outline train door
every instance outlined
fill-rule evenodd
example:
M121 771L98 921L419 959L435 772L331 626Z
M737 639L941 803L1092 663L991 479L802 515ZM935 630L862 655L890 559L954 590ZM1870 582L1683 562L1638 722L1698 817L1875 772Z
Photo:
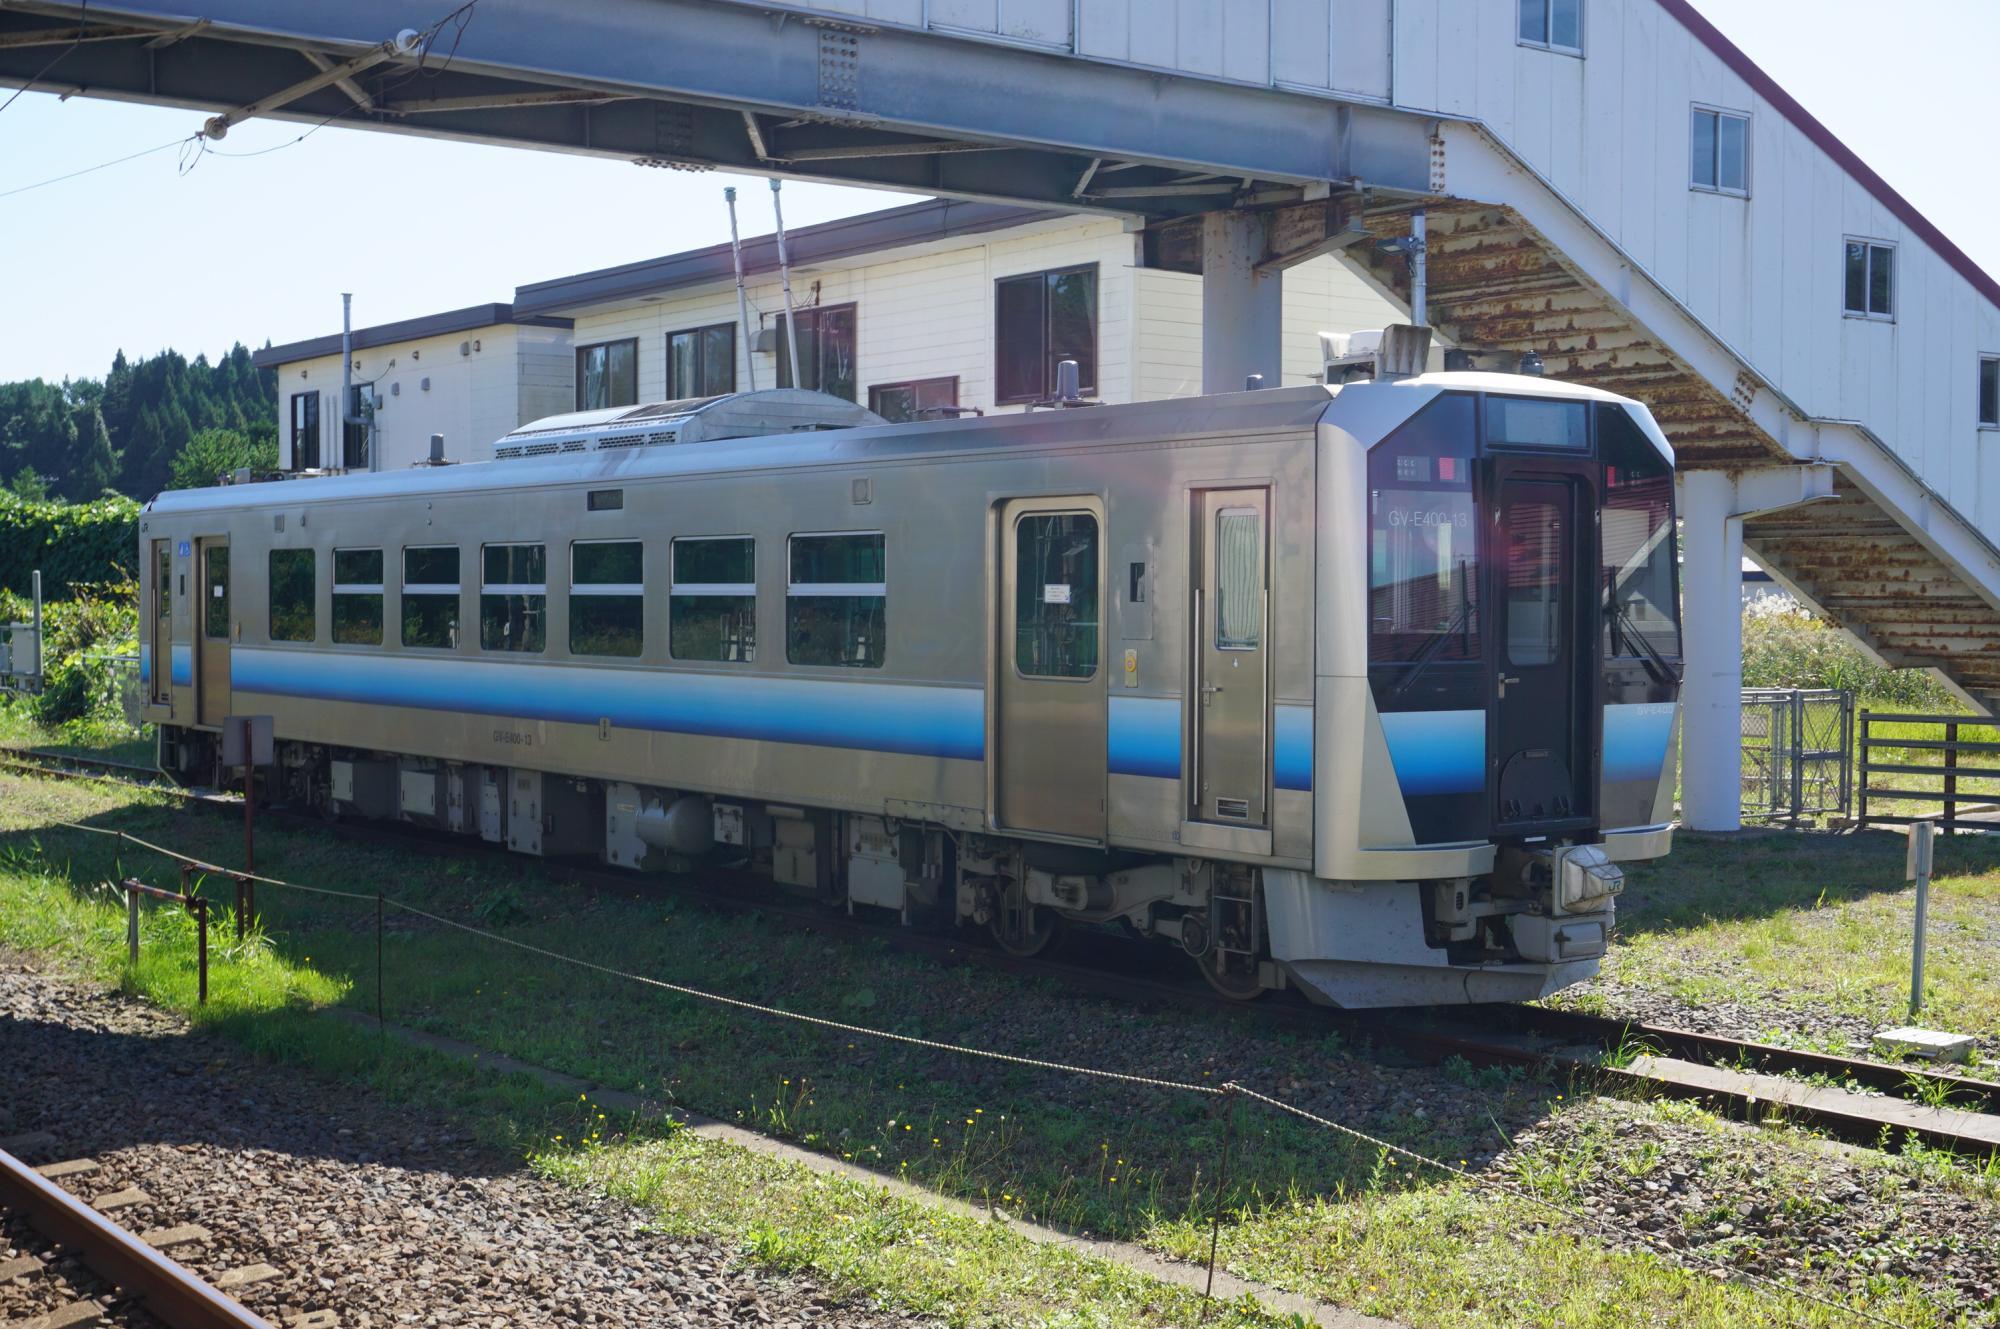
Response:
M998 621L996 625L995 820L1006 829L1101 841L1105 834L1107 687L1102 658L1102 504L1093 497L1017 499L1003 505L1000 526Z
M149 607L148 658L150 701L157 705L172 705L172 541L155 539L152 543L151 572L151 603Z
M196 681L198 724L218 727L231 712L230 650L234 624L228 538L214 537L197 541L200 603L196 609Z
M1582 469L1560 463L1499 459L1493 463L1491 573L1486 602L1493 607L1497 630L1489 635L1494 693L1489 715L1489 788L1497 832L1546 832L1589 821L1594 801L1594 734L1587 703L1592 685L1586 666L1597 639L1584 622L1596 581L1581 569L1596 569L1590 481Z
M1268 491L1262 488L1196 491L1190 568L1194 569L1190 620L1196 628L1192 650L1189 816L1193 820L1257 827L1268 825L1269 742L1268 581Z

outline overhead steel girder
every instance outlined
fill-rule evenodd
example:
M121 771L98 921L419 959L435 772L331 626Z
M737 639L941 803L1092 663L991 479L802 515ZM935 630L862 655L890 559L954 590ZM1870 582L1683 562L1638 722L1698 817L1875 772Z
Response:
M313 121L344 112L346 124L604 155L665 156L632 121L681 112L665 102L811 120L826 129L896 140L919 136L1008 145L1012 152L814 160L808 171L756 157L738 115L724 152L690 161L847 182L1079 206L1072 190L1091 160L1132 161L1287 184L1353 181L1381 192L1420 194L1430 189L1430 122L1423 116L1261 88L1234 85L901 28L828 23L724 0L480 0L443 75L397 90L397 97L558 88L645 98L598 107L507 107L406 117L362 117L344 95L307 97L283 110L281 118ZM247 103L312 72L300 49L340 58L413 25L411 0L352 0L309 7L272 0L105 0L88 5L88 19L169 29L206 17L202 34L162 51L110 41L78 46L39 85L53 90L218 110ZM0 30L20 30L27 11L74 21L81 5L0 0ZM40 71L48 48L0 51L0 84L20 84ZM1174 213L1195 205L1167 198L1120 198L1120 210ZM721 149L725 143L705 133L703 146Z

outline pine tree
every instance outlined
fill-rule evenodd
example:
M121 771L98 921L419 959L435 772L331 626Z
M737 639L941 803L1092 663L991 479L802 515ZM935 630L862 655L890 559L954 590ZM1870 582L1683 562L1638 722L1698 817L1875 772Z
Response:
M114 484L119 471L118 456L112 446L108 427L101 411L94 404L78 408L74 428L77 438L75 464L64 479L63 495L73 501L88 501L99 497Z

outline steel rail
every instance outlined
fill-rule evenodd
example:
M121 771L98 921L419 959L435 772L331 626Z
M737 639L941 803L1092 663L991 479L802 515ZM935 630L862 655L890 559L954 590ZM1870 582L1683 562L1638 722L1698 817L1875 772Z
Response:
M46 1237L79 1254L94 1271L141 1300L146 1312L176 1329L276 1329L272 1325L50 1181L10 1153L0 1149L0 1206L18 1213Z
M727 870L710 870L702 880L661 881L629 872L543 860L543 871L578 884L630 897L678 896L730 913L755 915L825 934L883 942L894 952L1030 978L1051 979L1079 991L1131 1004L1154 1003L1229 1015L1268 1027L1280 1025L1307 1036L1332 1034L1434 1059L1459 1056L1477 1065L1511 1065L1598 1078L1653 1094L1727 1105L1747 1116L1771 1105L1767 1096L1707 1084L1693 1087L1645 1073L1643 1057L1634 1066L1615 1063L1620 1051L1680 1058L1700 1065L1852 1081L1902 1103L1936 1097L1974 1115L1989 1115L2000 1102L2000 1084L1940 1071L1809 1052L1728 1037L1543 1007L1510 1006L1488 1013L1476 1008L1454 1009L1450 1028L1406 1012L1341 1011L1283 999L1249 1004L1227 1000L1199 981L1176 982L1134 972L1165 956L1158 948L1131 946L1116 970L1017 956L966 940L901 929L887 935L875 925L742 890L747 884L769 891L768 881ZM1897 1134L1911 1130L1935 1144L1988 1151L1987 1141L1954 1135L1946 1124L1921 1129L1869 1115L1861 1104L1851 1111L1790 1104L1787 1115L1859 1143L1875 1144L1885 1126ZM337 834L432 855L513 857L500 847L395 822L341 821L331 827ZM227 813L239 806L232 798L190 793L189 801ZM273 811L268 814L325 832L328 823L305 813Z

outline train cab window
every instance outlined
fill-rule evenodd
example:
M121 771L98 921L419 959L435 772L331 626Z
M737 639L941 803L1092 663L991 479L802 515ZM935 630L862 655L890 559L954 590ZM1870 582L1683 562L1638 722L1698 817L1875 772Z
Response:
M1563 643L1562 616L1564 601L1563 508L1557 504L1518 496L1502 505L1499 524L1505 562L1505 641L1507 662L1515 666L1544 666L1558 662Z
M1604 595L1604 649L1607 657L1678 659L1680 650L1677 615L1675 527L1671 468L1623 408L1608 404L1599 407L1598 444L1605 475L1600 524L1601 565L1600 580Z
M1087 679L1096 675L1099 655L1099 585L1098 526L1095 516L1079 513L1032 513L1021 516L1016 527L1016 667L1024 677Z
M229 547L225 545L209 545L203 549L204 579L204 604L203 627L204 636L213 640L227 640L230 636L230 586Z
M755 660L756 617L754 540L748 537L680 538L672 541L669 610L669 651L674 659L747 663Z
M382 644L384 611L383 552L379 549L336 549L334 553L334 583L332 589L332 641L337 644L378 646Z
M1470 396L1448 394L1435 399L1371 451L1369 459L1370 547L1370 661L1381 663L1480 659L1478 532L1473 493L1475 403Z
M594 541L572 544L572 568L569 610L569 647L571 654L587 656L636 657L642 653L644 629L643 549L640 541Z
M786 620L787 658L792 664L879 668L883 663L886 629L886 581L885 536L880 532L794 535L790 538Z
M404 646L431 649L456 649L459 641L460 596L460 550L454 546L405 547L401 607L401 639Z
M480 647L485 651L540 652L546 648L546 547L542 544L498 544L484 546L482 592L480 602Z
M308 549L270 550L269 559L269 636L272 641L311 642L316 639L316 602L315 551Z

